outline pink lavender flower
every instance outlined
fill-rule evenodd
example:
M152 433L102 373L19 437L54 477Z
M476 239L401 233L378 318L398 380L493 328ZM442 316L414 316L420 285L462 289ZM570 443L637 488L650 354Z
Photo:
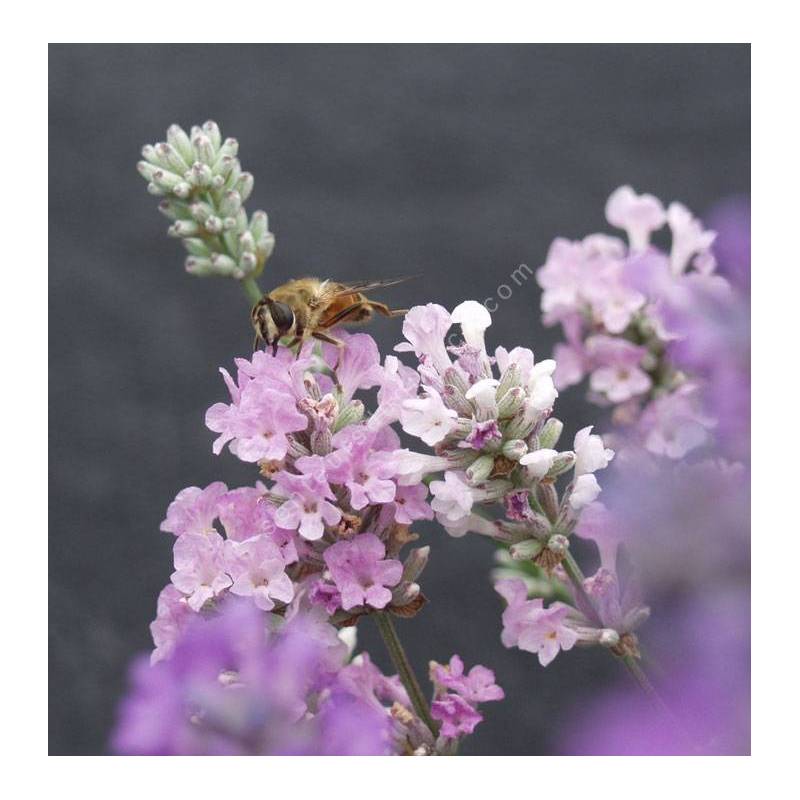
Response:
M637 425L646 449L655 454L674 459L682 458L691 451L709 442L710 433L714 426L714 420L703 412L698 387L691 384L684 384L681 388L671 394L662 396L649 405L641 416Z
M361 333L351 334L345 331L339 331L337 335L346 345L343 349L326 344L323 349L327 363L335 369L341 405L346 405L358 390L370 388L380 384L384 376L380 364L380 357L376 343L369 335Z
M474 501L473 493L470 488L459 475L451 471L445 473L443 481L431 481L430 490L434 498L431 504L432 509L436 512L438 517L442 518L448 522L456 522L469 515Z
M229 541L226 546L226 563L229 574L233 582L229 589L232 593L241 596L252 597L257 607L263 610L268 611L274 608L276 600L284 604L291 601L294 593L292 582L286 573L284 559L277 545L266 535L259 535L240 542Z
M350 504L354 510L360 510L370 504L382 504L391 502L394 498L396 489L394 482L390 479L394 474L393 466L383 453L373 451L377 434L364 428L352 426L335 435L332 442L335 451L325 458L327 475L329 482L346 486L350 494Z
M221 370L233 401L230 405L223 403L218 403L209 408L206 415L206 424L211 430L220 434L214 443L213 450L218 454L227 442L233 453L245 462L254 462L264 459L281 459L286 455L288 447L287 434L306 429L309 420L296 410L296 401L289 382L289 372L285 370L286 380L278 380L273 373L274 367L259 369L261 365L256 356L267 357L263 354L256 353L252 362L245 362L246 368L253 374L249 375L240 364L238 386L226 370Z
M280 472L276 478L277 489L287 498L275 511L275 521L279 526L288 530L297 530L304 539L313 541L321 538L324 532L325 525L334 525L342 518L342 511L330 502L335 497L328 484L317 475L311 474L294 475L286 472Z
M708 253L716 237L716 232L704 230L701 222L681 203L672 202L667 211L667 219L672 235L672 250L670 256L671 268L676 275L684 271L693 255Z
M453 655L448 665L441 665L431 661L430 671L431 679L435 687L461 695L466 700L474 705L482 702L502 700L505 696L502 688L495 684L495 676L493 671L481 665L474 665L466 675L463 660L457 655Z
M710 315L701 307L708 297L720 298L731 293L726 281L714 273L716 261L711 249L716 237L680 203L671 203L667 211L652 195L637 195L628 185L613 192L606 206L607 221L628 231L629 246L607 237L589 236L579 243L556 239L537 277L543 289L542 306L546 324L561 323L567 341L555 348L560 364L554 380L558 387L572 386L589 374L590 399L601 405L614 405L614 421L630 435L634 432L651 452L677 459L710 442L709 427L701 418L689 419L666 399L697 381L683 369L695 370L689 358L682 361L678 354L709 343L696 324ZM667 223L673 236L669 255L649 244L650 234ZM715 346L711 360L717 363L728 361Z
M503 628L501 639L505 647L516 647L529 652L537 654L541 665L546 666L554 659L560 650L570 650L578 640L578 634L564 622L570 611L569 607L559 602L552 603L546 609L541 598L528 600L526 584L520 579L504 579L495 583L495 588L508 604L503 614Z
M363 533L348 541L339 541L327 548L324 553L324 560L331 574L332 579L341 595L342 609L348 610L361 605L368 605L376 609L383 609L390 603L392 595L391 589L400 582L402 575L402 563L393 559L385 559L386 551L384 543L372 533Z
M447 693L434 700L431 704L431 716L441 723L440 734L447 738L456 738L473 732L478 723L483 720L483 716L469 702L459 695Z
M407 486L397 486L393 502L394 506L394 519L399 523L408 525L417 520L433 519L434 513L431 507L426 501L428 491L426 486L423 483Z
M258 534L271 532L275 527L269 504L262 502L266 489L265 485L260 483L253 487L242 487L228 491L219 498L217 505L218 517L223 526L227 538L238 541L242 541Z
M180 491L173 502L169 505L166 517L160 526L161 530L179 536L185 533L203 534L215 531L214 523L219 514L219 507L220 501L227 491L227 486L221 482L215 482L203 489L196 487L189 487Z
M614 191L608 199L605 211L607 220L614 226L625 230L629 238L631 249L637 251L644 251L648 246L651 233L661 228L666 220L666 215L661 201L652 195L647 194L637 195L630 186L623 186Z
M161 592L158 597L156 619L150 624L150 630L155 647L150 657L151 663L155 663L170 656L181 633L192 616L192 612L184 596L171 582Z
M231 579L227 573L224 555L224 541L218 533L199 534L187 533L177 538L174 547L174 560L175 570L171 577L173 585L187 597L187 603L192 610L199 611L206 602L219 595L231 586Z
M416 371L402 364L396 356L386 356L379 378L380 388L377 395L377 409L367 422L367 426L374 431L399 420L405 400L416 397L420 379L419 375Z

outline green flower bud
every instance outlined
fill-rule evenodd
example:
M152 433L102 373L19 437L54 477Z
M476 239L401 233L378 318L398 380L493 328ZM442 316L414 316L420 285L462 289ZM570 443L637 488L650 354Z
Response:
M554 417L550 417L545 423L539 434L539 448L554 449L560 437L564 427L561 421Z

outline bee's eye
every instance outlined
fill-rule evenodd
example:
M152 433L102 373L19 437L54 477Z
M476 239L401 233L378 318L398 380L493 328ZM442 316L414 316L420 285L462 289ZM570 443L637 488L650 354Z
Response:
M289 330L294 323L294 315L292 309L286 304L281 302L273 301L269 305L271 315L274 323L278 331L282 333Z

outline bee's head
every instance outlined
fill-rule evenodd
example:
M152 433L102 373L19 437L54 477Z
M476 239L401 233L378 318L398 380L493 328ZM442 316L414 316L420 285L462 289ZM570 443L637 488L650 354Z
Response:
M294 334L295 330L295 316L290 306L286 304L267 297L262 305L258 307L254 315L254 320L260 334L265 341L267 345L272 345L274 356L277 352L278 341L283 337Z

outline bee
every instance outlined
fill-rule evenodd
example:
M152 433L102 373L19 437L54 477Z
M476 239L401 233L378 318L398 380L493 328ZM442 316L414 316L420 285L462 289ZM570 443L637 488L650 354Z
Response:
M302 345L310 337L342 348L345 343L326 332L339 324L367 323L376 312L386 317L404 316L408 309L392 309L383 303L368 299L365 293L375 289L394 285L408 279L403 278L380 281L367 281L343 283L311 277L289 281L264 295L254 306L251 312L251 321L255 331L254 350L258 348L259 343L262 339L267 347L272 346L273 355L276 355L279 341L285 337L292 337L287 346Z

